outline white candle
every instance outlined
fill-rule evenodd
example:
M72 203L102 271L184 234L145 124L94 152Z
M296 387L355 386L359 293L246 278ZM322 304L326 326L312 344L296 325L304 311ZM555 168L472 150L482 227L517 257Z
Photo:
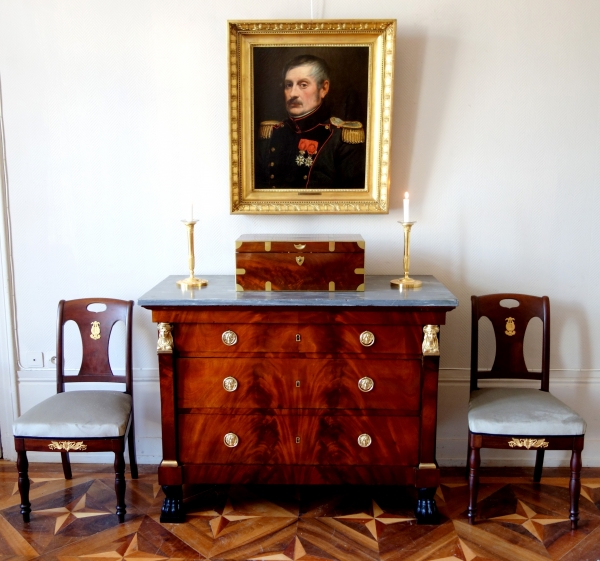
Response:
M410 221L409 218L409 193L405 191L405 195L403 201L403 221L406 223Z

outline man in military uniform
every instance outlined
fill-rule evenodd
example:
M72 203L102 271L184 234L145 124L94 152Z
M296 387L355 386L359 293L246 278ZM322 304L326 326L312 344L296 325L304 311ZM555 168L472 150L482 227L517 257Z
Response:
M285 121L264 121L260 123L259 139L256 145L256 188L313 189L362 189L365 185L365 136L362 124L357 121L347 121L331 116L325 100L330 87L329 70L325 60L311 55L302 55L288 61L283 70L285 100L288 117Z

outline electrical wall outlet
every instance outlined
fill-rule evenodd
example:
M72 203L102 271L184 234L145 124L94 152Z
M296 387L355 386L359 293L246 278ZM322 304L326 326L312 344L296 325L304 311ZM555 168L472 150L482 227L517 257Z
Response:
M43 352L28 351L24 351L21 356L21 365L25 368L42 368L44 365L43 356Z

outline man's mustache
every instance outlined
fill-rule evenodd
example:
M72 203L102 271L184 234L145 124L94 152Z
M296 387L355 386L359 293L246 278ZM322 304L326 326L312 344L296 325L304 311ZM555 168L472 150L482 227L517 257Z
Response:
M287 106L289 106L293 105L297 103L301 105L301 101L300 101L299 97L295 97L290 99L287 101Z

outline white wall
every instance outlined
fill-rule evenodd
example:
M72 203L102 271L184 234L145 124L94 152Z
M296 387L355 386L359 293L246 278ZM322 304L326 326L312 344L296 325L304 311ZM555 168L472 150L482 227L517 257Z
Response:
M201 221L197 226L197 273L233 273L233 241L243 233L360 233L367 240L367 274L398 274L401 267L401 196L406 189L411 191L411 212L417 223L412 234L411 272L433 274L448 286L461 302L443 327L438 459L444 464L461 463L466 450L466 411L469 350L470 295L501 291L550 295L552 306L552 389L587 418L589 426L583 463L600 466L600 421L595 405L600 397L600 347L595 343L600 327L600 267L597 248L600 200L600 3L594 0L378 0L314 0L323 18L396 18L398 23L391 178L391 213L381 216L229 216L227 57L227 19L309 19L311 4L279 0L202 2L198 0L0 0L0 70L13 241L18 349L53 355L56 305L59 299L98 295L136 299L168 274L187 274L185 233L181 222L193 200ZM154 325L147 310L135 308L136 411L140 461L156 462L161 455ZM42 369L19 369L19 399L23 411L53 389L53 373L50 363ZM548 463L564 463L564 456L549 454ZM497 455L498 462L510 462L514 455Z

